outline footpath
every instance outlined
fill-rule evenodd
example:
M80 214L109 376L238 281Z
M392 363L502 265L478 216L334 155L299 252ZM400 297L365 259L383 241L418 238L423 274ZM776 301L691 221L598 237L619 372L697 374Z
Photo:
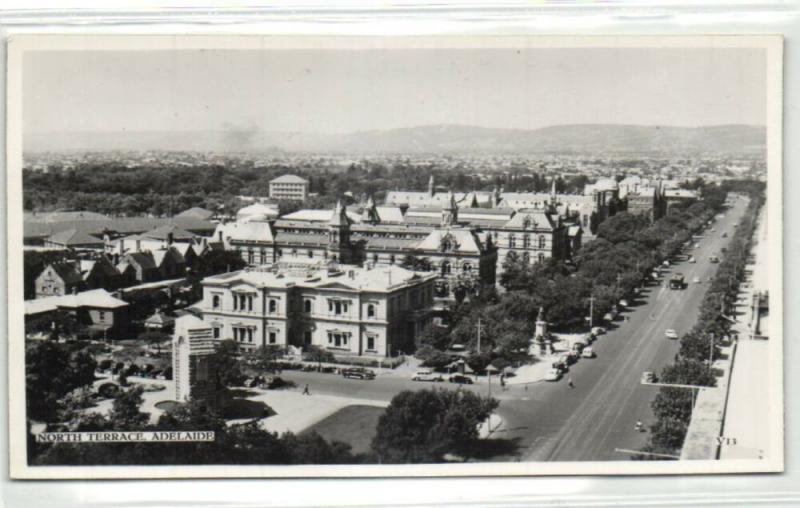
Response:
M732 334L735 338L721 347L721 358L715 361L713 367L718 374L716 387L699 390L681 455L682 460L750 459L763 458L764 452L769 446L769 436L765 423L770 414L771 403L768 382L769 364L768 360L769 342L763 338L769 336L768 319L762 315L760 326L761 336L754 338L752 305L754 292L767 290L767 235L765 215L762 209L754 239L753 262L747 265L745 281L741 284L734 315L736 322L732 327Z

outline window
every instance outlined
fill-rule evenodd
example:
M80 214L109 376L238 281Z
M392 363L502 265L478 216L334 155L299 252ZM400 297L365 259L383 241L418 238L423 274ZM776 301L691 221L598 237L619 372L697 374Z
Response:
M310 259L314 257L313 251L312 250L308 250L307 253L308 258L310 258Z
M526 229L530 228L531 222L529 217L526 217L523 222L523 228Z
M252 248L249 248L247 254L248 263L250 264L254 264L254 253Z
M269 302L269 312L272 313L278 312L277 311L277 300L273 299L270 299Z
M220 327L216 326L212 328L213 332L213 338L215 339L219 339L220 337Z
M530 238L528 234L524 234L523 237L523 248L528 249L530 246Z
M367 336L367 350L374 351L375 349L375 337L373 336Z
M265 264L267 262L267 258L266 249L263 249L263 247L260 251L260 262L261 264Z
M374 263L378 263L379 259L379 258L378 254L373 254L372 258Z
M539 263L543 263L545 260L545 255L543 253L539 253L538 256L538 261Z
M330 346L337 347L348 347L349 339L349 334L340 332L328 332L328 342Z
M248 343L253 343L253 330L252 328L248 328L247 331L247 337Z
M310 330L306 330L305 332L304 330L304 340L305 344L311 344L312 342L312 333Z
M468 273L470 272L472 268L470 264L468 263L464 263L462 267L463 272Z
M219 309L221 305L221 299L219 295L213 295L212 300L212 305L213 309Z
M277 341L277 334L276 332L271 330L268 334L270 344L275 344Z
M310 313L312 310L312 301L309 299L305 299L303 304L304 306L303 308L305 313Z
M544 249L546 245L545 235L539 235L538 240L538 248L540 249Z
M394 264L396 261L396 257L393 253L391 256L390 254L390 263Z
M105 312L103 311L99 311L98 315L99 317L99 321L104 321L105 319Z
M509 237L509 248L515 248L516 246L516 238L514 234L510 234Z
M375 317L376 312L375 305L373 304L368 304L367 307L367 316L370 317Z
M522 257L523 261L525 264L529 264L530 260L530 253L528 252L524 252Z
M583 214L582 219L582 224L583 228L589 227L588 226L588 216L587 214Z
M238 300L239 302L237 295L234 294L233 297L233 310L238 310Z
M441 273L444 274L450 274L451 272L451 266L449 262L447 261L443 261L441 267Z

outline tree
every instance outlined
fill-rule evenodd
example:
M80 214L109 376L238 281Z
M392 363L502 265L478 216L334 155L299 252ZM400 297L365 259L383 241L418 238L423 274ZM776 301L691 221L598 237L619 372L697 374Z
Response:
M497 399L483 398L470 391L429 389L418 391L403 391L396 395L378 422L377 431L372 443L372 447L381 462L396 463L418 463L442 461L445 454L451 453L466 457L470 456L478 439L478 425L487 419L498 404Z
M322 362L333 362L335 359L334 355L329 351L322 347L315 345L309 345L306 352L302 354L304 361L317 362L319 371L322 371Z
M417 347L429 346L438 350L445 350L450 344L450 334L446 327L437 326L436 324L432 324L416 337Z
M147 423L149 419L149 415L140 411L140 407L143 401L142 396L143 390L140 386L122 391L114 399L109 417L112 428L122 430L138 430L143 428Z
M252 365L256 368L262 371L275 372L276 370L277 361L283 357L284 352L282 347L277 345L262 345L254 352L249 355L253 362Z
M83 350L71 352L68 346L49 341L37 341L26 346L26 400L29 417L46 421L53 421L57 416L58 401L65 395L78 387L90 384L94 381L94 374L96 367L96 363L91 355Z
M239 346L237 342L230 339L219 341L216 351L217 373L218 385L224 387L240 385L245 378L242 369Z
M430 345L422 345L415 353L415 357L423 361L424 366L433 368L435 369L444 367L452 362L452 358L442 351Z
M138 340L139 340L151 346L155 346L159 355L161 351L160 347L162 343L170 340L170 336L164 332L158 331L146 331L138 335Z

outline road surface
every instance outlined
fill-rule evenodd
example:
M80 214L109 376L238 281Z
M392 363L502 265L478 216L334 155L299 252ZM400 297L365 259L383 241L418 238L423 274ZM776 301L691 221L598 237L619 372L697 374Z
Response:
M679 343L665 338L664 331L673 328L680 335L692 328L699 314L699 308L708 285L707 278L715 273L717 265L710 263L709 256L718 254L734 234L733 223L739 221L746 207L744 199L735 202L734 206L712 226L716 232L707 231L698 248L692 251L698 263L682 262L674 265L664 278L674 271L683 272L689 284L685 290L672 290L654 285L647 288L635 306L626 313L628 320L597 340L592 346L598 356L594 359L581 359L568 374L576 387L570 388L565 381L538 384L529 390L530 396L526 404L502 403L500 411L506 422L507 431L501 437L517 440L520 451L518 459L528 461L574 461L629 460L630 456L616 452L614 448L637 449L647 441L647 433L634 431L636 420L642 420L646 427L655 420L649 406L658 388L639 384L643 371L658 372L673 360L679 349ZM691 281L698 275L704 282L696 284ZM728 238L722 238L723 231L728 233Z
M657 285L649 285L624 314L629 321L620 321L592 345L597 358L580 360L561 381L553 383L542 382L526 386L513 385L501 391L495 379L491 394L500 400L498 412L505 422L493 438L507 441L512 451L496 455L492 460L507 461L550 461L629 460L630 456L615 452L615 448L637 449L646 443L647 433L634 431L635 422L641 419L647 428L654 419L649 406L658 388L639 384L643 371L660 372L662 368L672 362L679 349L678 341L666 339L663 332L671 327L680 335L692 328L697 318L702 300L708 286L707 278L714 274L718 265L710 263L709 256L718 255L734 234L733 223L739 221L746 207L746 200L740 199L713 226L715 232L707 231L698 248L691 251L698 263L680 262L662 275L662 282L668 279L670 273L678 271L684 274L689 286L683 290L670 290ZM400 390L430 388L434 383L412 381L406 377L385 372L372 381L346 379L336 375L309 372L285 371L282 376L295 381L300 388L309 383L311 392L388 401ZM484 383L461 388L487 394L489 387ZM434 385L456 389L455 385L445 382ZM695 275L703 280L699 285L693 282ZM573 379L574 388L568 387L567 378ZM728 232L728 238L722 238L722 232Z

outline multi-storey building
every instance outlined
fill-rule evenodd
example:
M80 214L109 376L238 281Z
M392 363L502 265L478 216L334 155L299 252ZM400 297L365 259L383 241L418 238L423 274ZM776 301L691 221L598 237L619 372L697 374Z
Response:
M213 403L217 401L220 391L217 380L217 365L214 341L212 337L212 329L206 322L192 315L185 315L175 319L175 327L172 344L172 362L174 385L174 396L176 401L183 402L190 400L200 400Z
M284 175L270 181L270 198L278 200L292 200L303 201L307 198L309 190L309 182L301 177L294 175Z
M413 350L415 337L427 327L431 319L436 274L417 273L397 266L365 268L320 260L296 259L254 269L250 269L209 277L203 280L203 300L193 307L201 313L203 322L210 326L213 340L234 339L246 350L263 346L318 346L340 355L383 357Z

